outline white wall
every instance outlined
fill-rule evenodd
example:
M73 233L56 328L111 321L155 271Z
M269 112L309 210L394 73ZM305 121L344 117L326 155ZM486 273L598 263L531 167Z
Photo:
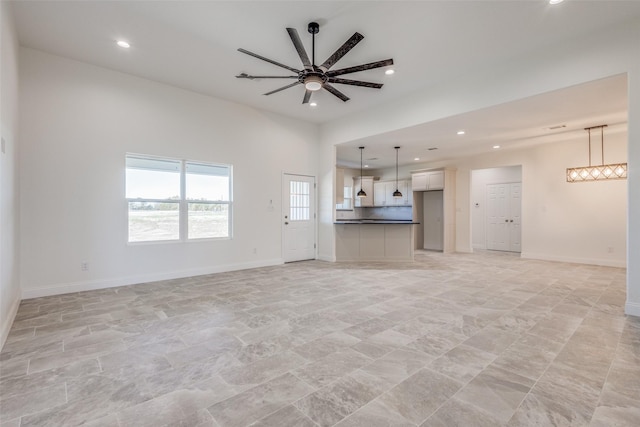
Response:
M487 185L493 184L521 182L522 175L520 166L511 166L512 167L478 169L471 171L471 186L470 190L471 206L470 210L472 235L471 239L473 249L486 249L486 195Z
M0 132L4 148L0 153L0 326L0 349L5 342L20 302L18 226L19 222L18 197L18 77L18 49L17 36L15 31L10 3L6 2L0 2L0 39L1 43L0 54L1 73L0 84L0 96L1 100L0 113Z
M576 134L569 140L552 142L534 148L512 151L506 150L449 164L457 169L456 203L458 208L457 249L464 252L469 251L475 242L471 240L469 226L474 224L473 205L475 201L472 180L472 170L522 164L522 257L540 259L622 267L626 266L627 204L627 180L574 183L566 183L566 168L588 165L586 135ZM619 129L614 133L606 134L605 143L606 162L627 162L627 135L625 129Z
M281 263L281 204L282 172L317 176L318 127L232 103L26 48L20 48L21 143L21 280L24 297L29 297L220 271ZM234 236L232 240L127 245L127 208L124 196L125 156L126 152L232 164L234 168ZM88 261L89 271L81 271L80 264ZM274 201L275 211L268 211L269 200Z
M627 296L626 313L640 316L640 249L640 142L640 20L636 19L631 22L571 40L565 40L542 51L525 53L509 62L480 65L464 78L447 81L433 87L417 90L410 96L374 109L323 125L321 131L324 152L332 151L334 145L455 115L623 73L628 76L628 124L628 158L629 168L628 189ZM470 225L468 207L458 207L457 231L469 235Z

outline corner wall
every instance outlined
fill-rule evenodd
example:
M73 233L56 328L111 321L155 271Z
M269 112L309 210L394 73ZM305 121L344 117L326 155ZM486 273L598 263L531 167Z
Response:
M1 66L0 89L1 104L0 109L0 125L3 151L0 151L0 326L0 350L6 340L20 302L19 264L18 259L19 255L18 230L19 226L18 181L18 49L17 35L15 31L10 2L1 1L0 6L0 43L0 62Z
M20 48L21 142L21 283L25 298L270 265L282 264L282 172L316 176L322 187L322 176L318 176L318 126L80 62L26 48ZM233 239L167 243L127 244L127 205L125 199L125 156L127 152L185 159L233 164ZM81 271L81 262L88 262L88 271ZM269 209L271 199L276 209Z

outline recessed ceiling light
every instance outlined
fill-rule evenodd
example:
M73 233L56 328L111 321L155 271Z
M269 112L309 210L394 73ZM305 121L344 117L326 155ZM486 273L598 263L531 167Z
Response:
M558 4L564 1L562 0L549 0L549 4L553 5Z
M123 48L130 48L130 44L127 42L123 40L118 40L117 43L117 45Z
M465 133L465 131L463 130L459 130L457 133L457 135L464 135Z
M368 165L364 165L364 168L368 168L370 166Z
M316 107L317 105L317 103L315 102L310 102L309 106L312 107Z
M494 144L493 149L498 149L502 147L499 145L495 145Z
M415 157L414 160L415 161L417 161L421 159L419 157Z
M389 69L385 71L386 76L387 75L391 75L395 73L395 70L393 69Z

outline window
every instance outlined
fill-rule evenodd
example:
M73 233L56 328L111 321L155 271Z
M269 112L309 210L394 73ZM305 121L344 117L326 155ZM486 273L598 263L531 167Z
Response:
M310 219L310 186L309 182L301 181L290 181L290 213L289 217L290 221L305 221Z
M231 166L171 159L163 159L131 155L126 156L126 196L128 204L128 242L173 241L212 238L229 238L231 234Z
M336 205L336 209L339 210L353 210L352 203L352 187L350 186L345 186L343 190L343 203L337 203Z

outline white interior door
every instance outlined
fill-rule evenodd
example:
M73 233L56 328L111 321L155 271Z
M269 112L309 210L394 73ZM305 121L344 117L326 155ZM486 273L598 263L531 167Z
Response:
M428 191L423 193L423 208L424 216L423 220L424 236L424 241L423 245L424 249L443 251L443 236L444 232L443 215L443 191Z
M521 252L521 240L520 236L521 224L521 183L513 184L493 184L487 185L487 249L493 250Z
M284 174L283 187L283 259L287 262L315 259L315 178L307 176Z
M514 183L510 185L510 196L509 200L510 206L509 231L510 235L509 242L509 251L516 252L521 252L521 183Z

